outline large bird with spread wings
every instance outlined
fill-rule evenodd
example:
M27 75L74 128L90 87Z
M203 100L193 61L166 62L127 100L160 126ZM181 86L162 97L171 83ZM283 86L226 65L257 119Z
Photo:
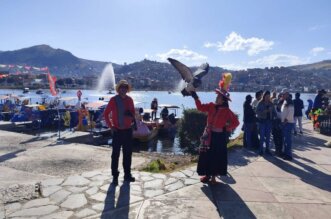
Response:
M182 63L177 60L170 58L168 58L168 60L176 69L180 74L181 75L183 80L187 83L187 86L180 92L185 96L189 96L191 93L193 91L201 85L201 80L208 72L209 68L209 64L207 63L202 64L193 74L191 70L191 69Z

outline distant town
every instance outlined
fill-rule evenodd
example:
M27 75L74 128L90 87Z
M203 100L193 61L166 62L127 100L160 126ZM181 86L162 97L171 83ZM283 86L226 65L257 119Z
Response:
M62 89L96 89L98 82L103 70L108 63L83 59L78 58L67 51L53 48L47 45L39 45L19 50L0 52L0 89L21 89L25 88L36 89L45 89L49 88L47 76L48 71L57 78L56 83L56 87ZM211 66L209 72L203 79L203 83L199 89L205 91L213 91L218 84L223 72L231 72L233 76L232 84L229 90L241 92L253 92L259 90L274 90L278 91L285 87L294 92L315 92L319 89L331 90L331 60L321 61L321 62L304 65L285 67L257 68L237 71L224 69L216 66ZM149 60L145 59L141 61L129 64L112 64L114 69L116 81L123 79L128 80L133 86L133 90L150 90L171 91L175 90L182 79L176 70L168 63ZM197 67L192 67L193 72ZM112 89L110 84L107 89Z

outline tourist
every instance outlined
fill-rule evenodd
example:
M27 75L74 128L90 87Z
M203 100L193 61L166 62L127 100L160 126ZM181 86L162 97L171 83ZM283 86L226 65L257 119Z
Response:
M151 103L152 115L151 116L152 120L157 118L156 117L156 116L158 108L158 102L156 98L155 97Z
M259 130L258 123L256 120L255 125L253 128L252 135L252 145L256 147L259 147L260 142L259 135ZM252 102L252 107L255 112L256 112L256 107L258 103L261 99L263 92L264 91L260 90L259 91L255 93L255 98Z
M116 86L116 90L118 94L111 98L104 112L105 120L109 128L111 128L113 140L112 144L113 148L112 155L111 168L113 179L112 184L116 186L118 183L118 178L119 174L118 167L121 145L123 150L123 161L124 177L124 181L129 182L134 182L135 178L131 174L132 151L133 139L133 131L132 126L134 119L135 112L133 100L127 93L131 91L131 87L126 80L121 80Z
M78 109L78 123L76 129L78 131L87 131L88 127L89 116L89 112L86 108L84 103L82 103L80 109Z
M257 91L255 94L255 98L252 103L252 107L255 111L257 106L257 105L261 99L263 94L263 91L261 90Z
M168 119L169 111L167 107L164 107L161 112L160 115L162 119L163 120L167 120Z
M271 155L270 148L270 137L272 125L272 121L275 115L276 115L275 110L270 98L270 93L269 91L265 91L261 99L257 105L256 110L256 112L258 120L259 132L260 136L259 153L261 156L264 153L263 146L265 142L265 153L269 155Z
M297 121L298 123L299 129L299 133L302 134L303 134L302 123L302 118L303 114L302 111L304 108L304 104L302 100L300 98L300 93L296 93L295 95L295 99L293 100L294 108L294 135L297 135Z
M251 95L247 95L246 97L246 101L244 103L244 107L243 105L244 111L244 119L243 117L244 125L244 139L245 145L247 148L251 148L252 146L252 133L254 128L256 124L256 115L251 105L252 97Z
M310 115L313 105L313 101L310 99L307 100L308 103L307 110L306 109L305 114L308 120L309 119L310 120L311 119Z
M318 92L314 100L313 107L315 110L321 109L322 107L322 102L323 92L322 90L318 90Z
M293 101L291 97L287 91L284 91L284 102L281 109L281 119L283 127L284 147L284 159L288 160L292 160L292 132L294 124L294 106Z
M197 172L201 177L200 181L204 183L210 182L214 184L216 183L215 177L218 175L226 175L228 162L227 157L227 146L229 135L228 133L232 132L239 124L237 117L229 108L228 101L231 101L229 94L223 87L215 89L217 95L215 103L202 104L199 98L195 92L192 92L192 96L195 100L195 103L198 110L207 113L207 123L205 131L202 137L203 144L200 150L199 159L197 167Z
M275 147L275 152L276 156L282 156L283 154L283 136L282 132L281 113L281 108L284 101L281 92L278 96L278 97L274 102L274 106L276 114L276 115L272 121L272 134Z

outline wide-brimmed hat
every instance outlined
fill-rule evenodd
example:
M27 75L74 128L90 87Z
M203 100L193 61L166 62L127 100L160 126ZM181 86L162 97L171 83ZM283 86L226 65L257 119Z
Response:
M127 81L125 80L121 80L117 83L116 87L116 91L119 92L119 88L122 86L124 86L128 87L128 92L132 91L131 90L131 87Z
M216 88L215 91L216 93L222 95L226 100L231 101L232 101L230 97L230 93L224 90L225 89Z

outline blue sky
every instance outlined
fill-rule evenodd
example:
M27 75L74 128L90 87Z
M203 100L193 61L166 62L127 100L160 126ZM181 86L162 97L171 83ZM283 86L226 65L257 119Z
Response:
M53 47L68 50L78 57L93 60L113 62L121 64L125 62L130 63L147 58L152 60L163 61L168 57L176 58L189 65L197 65L207 61L213 66L226 67L232 69L273 66L285 66L315 62L331 58L331 1L327 0L189 0L58 0L0 0L1 15L0 24L1 31L0 40L0 51L14 50L41 44L47 44Z

